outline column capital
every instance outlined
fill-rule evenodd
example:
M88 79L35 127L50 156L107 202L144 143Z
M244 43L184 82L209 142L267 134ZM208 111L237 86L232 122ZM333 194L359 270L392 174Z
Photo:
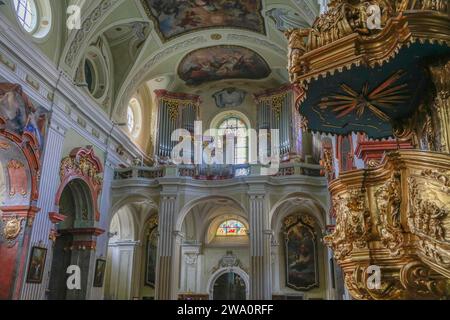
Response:
M249 196L251 200L264 200L266 195L265 194L253 193L249 193Z
M49 128L60 134L63 137L65 137L66 133L67 133L68 129L65 125L56 119L52 117L51 118L49 122Z
M70 127L70 123L67 118L68 116L62 112L58 111L60 110L56 108L52 110L50 114L49 127L50 128L56 131L62 135L63 136L65 136L67 132Z
M177 199L177 195L175 194L161 194L161 200L167 201L170 200L175 200Z

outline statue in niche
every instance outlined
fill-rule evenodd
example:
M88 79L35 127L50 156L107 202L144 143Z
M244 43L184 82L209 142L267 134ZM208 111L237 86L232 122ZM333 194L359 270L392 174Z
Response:
M215 99L216 105L219 108L235 107L239 107L243 102L247 94L245 91L234 88L227 88L214 94L213 97Z

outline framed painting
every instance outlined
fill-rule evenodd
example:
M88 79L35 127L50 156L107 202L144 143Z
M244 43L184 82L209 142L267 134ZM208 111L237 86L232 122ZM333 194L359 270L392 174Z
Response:
M306 291L319 286L318 258L317 251L317 241L314 229L314 220L308 216L289 216L284 220L285 232L285 246L286 268L286 283L288 287L298 291Z
M27 283L42 283L43 274L45 267L46 258L47 252L47 248L37 247L33 247L31 251L27 276Z
M145 274L145 284L154 288L156 279L156 268L157 252L158 236L157 232L157 228L153 228L150 232L147 239L147 254Z
M96 261L95 270L93 287L103 287L104 277L106 266L106 260L102 259L97 259Z

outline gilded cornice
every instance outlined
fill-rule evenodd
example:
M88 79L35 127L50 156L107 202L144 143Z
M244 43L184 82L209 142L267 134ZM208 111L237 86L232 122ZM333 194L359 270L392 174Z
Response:
M337 72L363 65L374 67L388 62L396 56L402 48L407 47L416 42L437 44L450 46L450 18L447 7L442 7L441 11L428 8L416 10L406 10L402 8L410 8L404 1L376 1L386 12L390 16L382 18L382 29L378 31L372 31L363 26L360 29L359 22L349 18L347 12L351 10L363 10L356 5L352 5L350 0L341 0L332 2L329 12L319 18L311 29L299 29L286 32L289 42L290 55L289 70L292 82L304 85L321 76L326 77Z

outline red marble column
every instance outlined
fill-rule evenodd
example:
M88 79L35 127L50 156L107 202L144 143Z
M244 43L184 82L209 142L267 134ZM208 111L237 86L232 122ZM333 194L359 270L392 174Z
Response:
M3 239L0 243L0 264L1 268L0 277L0 300L15 299L19 299L21 287L26 278L25 270L27 269L26 264L30 243L30 236L35 215L39 212L39 209L33 206L16 206L12 207L1 207L2 215Z

